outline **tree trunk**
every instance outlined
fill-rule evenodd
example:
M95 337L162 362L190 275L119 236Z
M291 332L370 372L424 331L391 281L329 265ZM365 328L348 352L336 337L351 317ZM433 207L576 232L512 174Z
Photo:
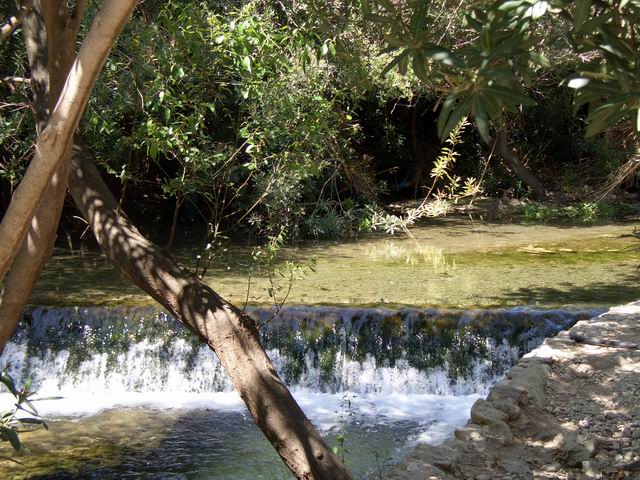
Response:
M258 331L253 320L223 299L208 286L181 266L160 248L143 237L127 218L118 212L118 205L96 170L85 146L77 141L73 151L69 186L72 197L91 227L102 249L122 274L164 306L170 313L197 334L218 356L234 386L258 425L286 464L298 479L349 480L350 474L334 453L326 445L279 377L261 344Z
M38 135L45 130L49 119L49 113L54 110L75 57L76 41L87 0L76 1L74 11L69 13L65 0L26 0L18 5L22 17L27 54L30 66L33 99L32 106ZM25 236L9 270L0 293L0 355L13 333L40 273L51 253L55 241L57 228L66 193L70 157L69 153L60 160L60 165L48 183Z
M75 57L75 44L84 10L84 1L77 2L73 15L68 15L64 0L47 0L43 6L39 0L23 2L19 7L23 17L23 25L27 54L30 66L33 101L32 105L38 135L46 128L49 112L53 109L64 84L64 80ZM40 273L51 253L55 241L57 228L66 193L71 155L67 155L50 181L28 229L27 233L5 279L0 296L0 355L13 333Z
M536 199L539 200L544 200L547 195L543 184L536 176L523 165L519 155L515 150L509 148L507 144L507 138L505 130L499 130L495 138L494 147L496 154L500 156L514 172L519 179L532 188Z
M69 73L55 108L49 119L47 126L38 136L35 148L35 154L23 178L14 194L0 226L0 282L3 280L18 251L30 223L41 201L50 179L54 176L71 147L74 133L99 73L117 37L129 18L137 0L106 0L94 21L82 44L80 51Z

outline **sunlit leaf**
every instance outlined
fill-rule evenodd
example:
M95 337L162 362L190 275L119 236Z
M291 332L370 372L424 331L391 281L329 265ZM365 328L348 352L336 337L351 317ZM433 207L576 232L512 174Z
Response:
M532 20L537 20L541 18L545 14L547 10L549 5L547 1L538 1L537 3L532 6L531 17Z
M464 66L463 62L452 52L445 48L430 44L421 50L425 57L429 57L438 62L445 65L449 66L453 66L463 68Z
M491 138L489 130L489 122L486 116L475 116L474 119L476 127L480 135L485 142L488 143L491 141Z
M574 78L567 82L567 87L574 89L578 89L582 88L586 86L592 81L588 78L580 77L578 78Z

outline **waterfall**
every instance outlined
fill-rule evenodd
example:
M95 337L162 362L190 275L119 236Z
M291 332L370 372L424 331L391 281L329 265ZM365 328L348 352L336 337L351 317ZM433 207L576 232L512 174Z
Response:
M474 310L351 308L292 306L275 313L271 308L250 308L249 312L261 326L263 344L281 376L293 390L323 393L347 392L363 395L415 394L458 395L481 394L525 353L538 345L542 339L580 320L598 314L593 310L537 310L525 308ZM45 395L98 394L113 397L136 393L152 395L230 393L233 389L216 356L184 327L164 312L151 308L127 308L80 307L62 308L37 307L26 313L3 355L3 363L8 364L10 373L22 383L30 378L38 391Z

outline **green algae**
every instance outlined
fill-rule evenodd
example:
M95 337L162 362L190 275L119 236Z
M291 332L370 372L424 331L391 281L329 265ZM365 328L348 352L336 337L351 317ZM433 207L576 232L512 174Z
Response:
M63 477L69 474L82 477L82 473L98 467L102 468L121 464L125 458L138 452L158 446L170 425L170 418L157 412L138 409L103 412L92 417L73 421L49 421L49 430L40 429L24 434L22 439L28 449L16 454L7 445L0 445L0 470L3 474L3 478L14 480ZM145 434L144 439L137 439L136 434L143 430ZM5 458L13 458L22 463L20 465Z
M523 225L465 221L452 217L412 230L413 237L378 235L347 243L326 242L283 249L279 260L307 261L313 257L317 258L315 272L296 282L287 300L288 304L369 305L395 305L480 307L517 305L558 306L567 304L604 306L636 300L636 267L640 262L631 224L586 226ZM43 274L32 299L33 303L53 305L152 305L154 301L119 277L107 261L95 252L79 256L57 251ZM205 281L226 298L242 306L247 299L247 271L251 247L235 246L229 249L225 258L212 265ZM265 274L252 275L248 299L250 304L264 305L273 302L268 293L271 286ZM189 252L186 248L176 255L188 264Z

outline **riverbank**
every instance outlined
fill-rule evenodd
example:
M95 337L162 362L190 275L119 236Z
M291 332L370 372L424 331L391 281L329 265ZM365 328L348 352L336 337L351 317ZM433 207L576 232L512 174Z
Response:
M486 400L478 400L471 409L469 423L455 431L455 437L438 446L420 445L387 476L387 480L437 480L550 479L559 480L640 478L640 349L640 302L634 302L611 310L590 320L578 322L573 328L545 341L543 345L522 358L503 380L493 387Z

